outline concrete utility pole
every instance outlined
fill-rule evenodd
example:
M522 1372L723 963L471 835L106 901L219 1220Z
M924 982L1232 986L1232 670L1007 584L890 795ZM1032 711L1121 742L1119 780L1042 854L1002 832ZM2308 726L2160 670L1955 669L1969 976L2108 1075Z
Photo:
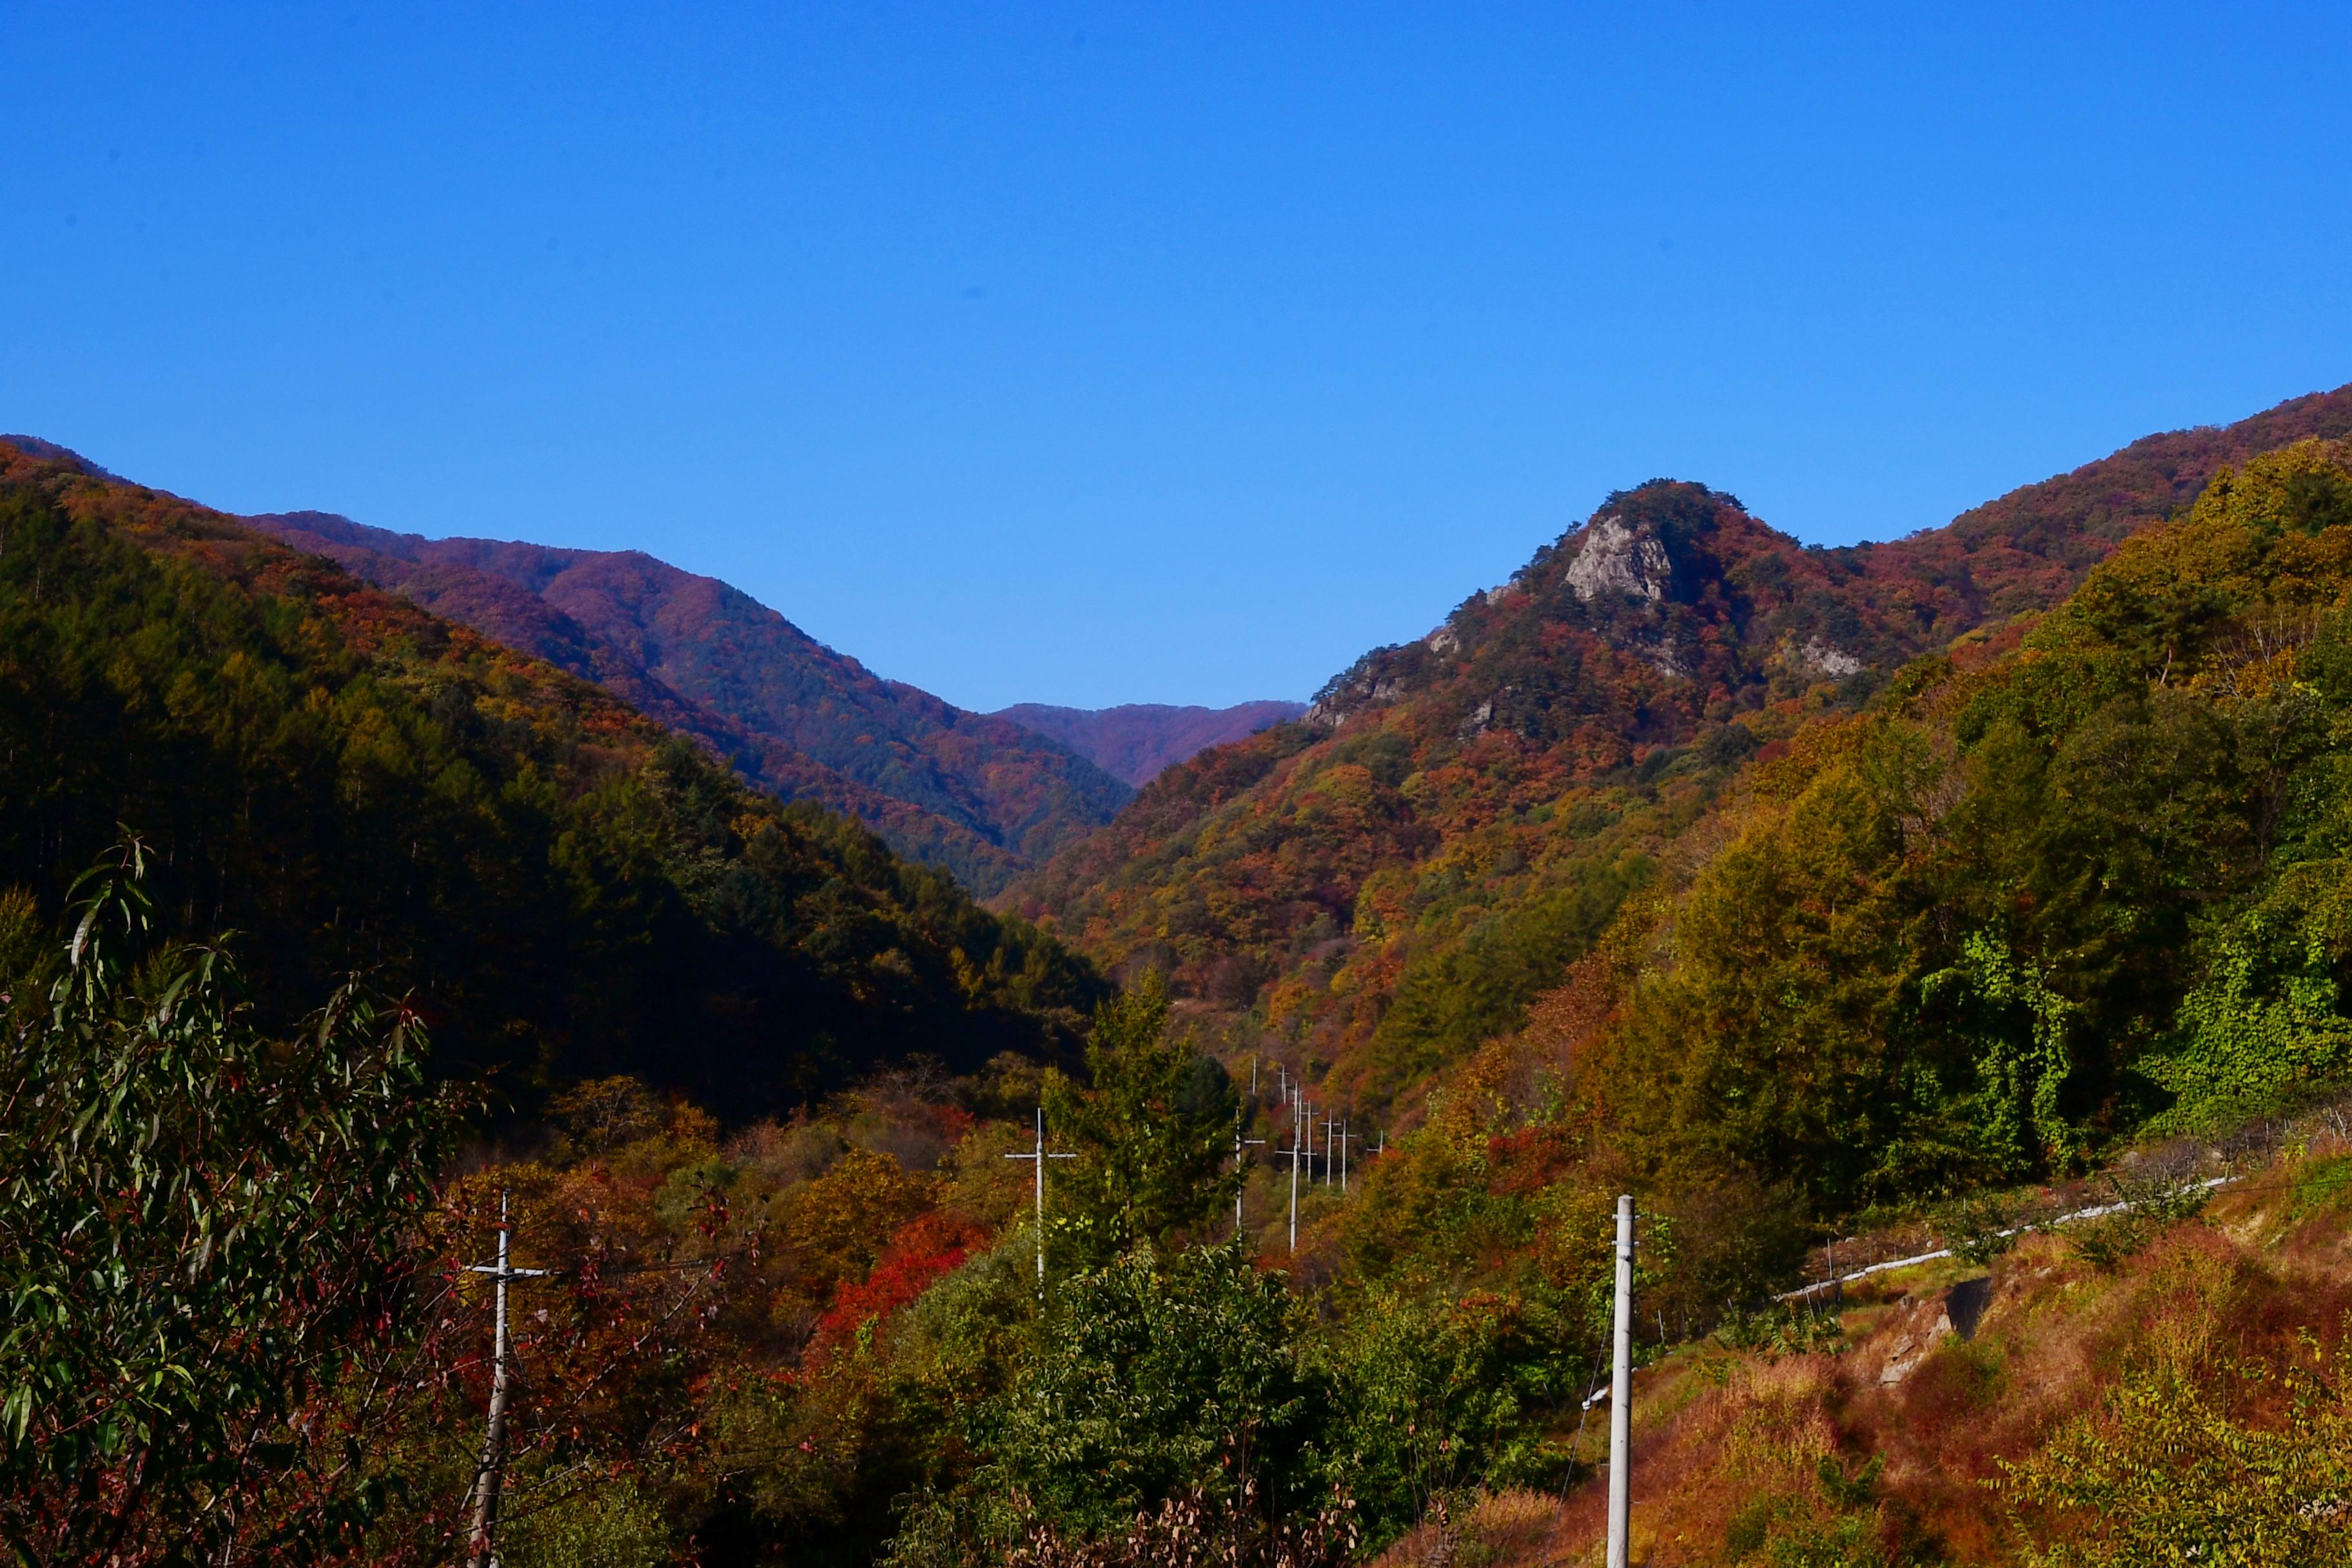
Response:
M1298 1170L1301 1153L1300 1129L1303 1113L1303 1100L1294 1101L1294 1139L1291 1155L1289 1205L1289 1251L1295 1255L1297 1236Z
M501 1192L496 1264L467 1266L467 1271L487 1275L495 1281L494 1353L487 1435L475 1481L468 1560L473 1568L499 1568L493 1541L497 1520L509 1393L508 1287L511 1280L545 1276L547 1269L511 1268L509 1262L509 1194Z
M1340 1182L1343 1196L1349 1192L1349 1146L1354 1136L1349 1130L1349 1121L1343 1118L1339 1138L1340 1160Z
M1339 1120L1327 1111L1323 1125L1325 1154L1324 1182L1327 1186L1334 1184L1337 1175L1332 1154L1334 1132Z
M1241 1133L1241 1124L1236 1121L1234 1154L1237 1173L1244 1169L1243 1163L1244 1145L1263 1146L1266 1141L1259 1139L1244 1139ZM1242 1234L1244 1222L1243 1208L1244 1179L1237 1184L1234 1201L1234 1219L1236 1238Z
M1047 1153L1045 1148L1043 1127L1042 1105L1037 1111L1034 1152L1006 1153L1003 1158L1034 1161L1034 1216L1036 1241L1036 1287L1040 1302L1044 1298L1045 1246L1043 1226L1045 1189L1044 1173L1048 1159L1074 1159L1076 1154L1065 1152Z
M1614 1355L1611 1400L1611 1447L1606 1568L1629 1568L1631 1360L1633 1315L1633 1292L1635 1233L1634 1199L1629 1194L1618 1199L1615 1262Z

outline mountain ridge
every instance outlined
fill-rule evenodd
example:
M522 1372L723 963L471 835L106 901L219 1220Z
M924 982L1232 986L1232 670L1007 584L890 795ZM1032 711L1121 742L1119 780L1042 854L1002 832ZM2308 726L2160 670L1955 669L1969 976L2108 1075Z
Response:
M604 552L463 537L436 540L380 529L329 512L257 514L250 522L287 542L329 556L365 578L609 688L673 727L703 739L752 782L788 800L807 798L861 817L904 854L950 869L983 897L1078 833L1108 819L1132 791L1061 742L1004 719L963 710L912 686L881 678L803 633L780 614L721 581L685 572L641 551Z
M217 511L91 471L93 466L0 442L0 891L50 909L129 826L151 848L160 924L194 937L234 928L255 1004L287 1022L353 972L411 1000L450 1071L499 1073L505 1092L526 1102L553 1079L628 1069L751 1110L802 1102L879 1061L922 1050L977 1065L1003 1050L1065 1050L1102 985L1049 941L980 909L944 873L901 860L853 820L753 792L715 760L611 692Z
M1092 710L1035 703L1014 704L992 713L1066 744L1129 784L1139 788L1163 770L1212 746L1247 737L1274 724L1303 716L1308 705L1286 700L1263 700L1214 709L1200 705L1127 704Z
M1116 971L1161 970L1229 1054L1270 1052L1376 1104L1518 1019L1675 849L1675 839L1735 780L1747 759L1788 740L1809 714L1857 708L1896 669L1925 652L2007 639L2016 620L2055 604L2124 538L2168 517L2224 467L2301 437L2352 434L2352 387L2293 399L2234 425L2158 435L1895 542L1811 548L1751 516L1731 495L1664 479L1613 495L1497 588L1472 595L1424 637L1370 651L1323 688L1305 719L1202 753L1158 775L1116 819L1014 884L996 904L1038 921Z

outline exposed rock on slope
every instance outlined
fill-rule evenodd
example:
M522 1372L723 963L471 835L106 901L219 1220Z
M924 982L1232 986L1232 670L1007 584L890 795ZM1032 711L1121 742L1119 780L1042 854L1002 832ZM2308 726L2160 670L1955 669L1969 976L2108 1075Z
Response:
M1617 592L1654 602L1664 598L1672 582L1671 561L1654 531L1638 532L1615 512L1603 512L1588 524L1582 542L1564 577L1578 599L1589 602L1605 593Z

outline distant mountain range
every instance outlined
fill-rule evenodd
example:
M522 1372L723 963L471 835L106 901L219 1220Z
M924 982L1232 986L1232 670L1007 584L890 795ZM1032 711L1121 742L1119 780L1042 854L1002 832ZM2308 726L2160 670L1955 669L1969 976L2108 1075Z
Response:
M327 556L372 584L603 686L662 722L708 742L746 778L787 800L811 800L861 818L902 855L949 869L982 898L1110 818L1141 783L1172 762L1303 711L1303 704L1259 703L1224 710L1139 705L1095 712L1025 705L993 715L965 711L913 686L879 678L728 584L683 571L640 552L602 552L468 538L432 539L371 527L336 514L300 510L245 520L292 546Z
M1139 788L1166 769L1211 747L1246 738L1277 723L1299 718L1308 710L1306 703L1282 700L1260 700L1221 709L1155 704L1129 704L1097 710L1029 703L1013 705L993 714L1057 741L1128 784Z
M329 558L370 584L601 686L663 724L704 741L749 781L787 801L808 800L861 819L903 856L947 869L983 899L1113 816L1143 782L1202 749L1249 735L1305 710L1305 704L1265 700L1222 710L1139 703L1096 711L1024 703L991 715L964 710L913 686L879 678L727 583L685 572L641 552L601 552L471 538L434 539L373 527L335 513L304 510L240 520L296 548ZM37 437L9 434L0 440L97 479L121 478L72 450Z

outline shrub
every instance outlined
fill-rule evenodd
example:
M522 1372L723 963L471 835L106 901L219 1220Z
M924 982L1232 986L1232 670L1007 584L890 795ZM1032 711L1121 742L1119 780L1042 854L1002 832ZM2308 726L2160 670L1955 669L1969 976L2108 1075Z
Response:
M2116 1211L2066 1226L2066 1236L2074 1253L2102 1270L2111 1270L2141 1249L2161 1231L2200 1212L2210 1199L2210 1190L2188 1175L2114 1172L2101 1178Z
M2009 1501L2034 1568L2086 1568L2191 1562L2214 1567L2340 1562L2352 1500L2352 1360L2342 1349L2326 1360L2307 1342L2315 1365L2277 1365L2235 1361L2140 1365L2096 1409L2068 1423L2042 1450L2021 1463L2007 1464L1994 1484ZM2240 1412L2270 1394L2284 1394L2283 1420L2258 1426Z
M1197 1494L1224 1507L1247 1491L1264 1506L1285 1513L1301 1506L1307 1485L1305 1446L1321 1413L1322 1393L1298 1351L1304 1323L1283 1279L1256 1270L1237 1243L1164 1258L1146 1248L1064 1283L1051 1307L1034 1360L1007 1398L991 1480L1028 1497L1039 1520L1075 1538L1101 1536L1174 1499Z
M347 1544L379 1502L344 1451L401 1391L380 1379L344 1380L393 1341L434 1169L449 1145L453 1107L421 1088L422 1037L413 1016L347 984L290 1037L261 1034L238 1005L236 969L218 947L169 946L134 959L147 923L143 851L134 843L82 879L67 956L46 987L15 975L15 1014L0 1030L0 1300L8 1305L0 1361L0 1531L25 1562L309 1562Z

